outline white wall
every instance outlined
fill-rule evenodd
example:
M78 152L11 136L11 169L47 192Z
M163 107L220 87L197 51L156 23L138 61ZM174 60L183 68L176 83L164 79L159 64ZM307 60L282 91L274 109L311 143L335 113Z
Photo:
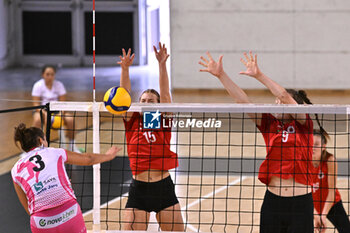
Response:
M224 54L224 67L227 72L241 87L249 89L264 88L260 84L248 77L237 74L245 67L239 62L242 52L252 50L258 54L259 65L263 72L284 86L290 88L321 89L345 89L350 88L350 32L350 0L344 0L206 0L170 0L170 20L172 63L172 88L221 88L220 83L213 77L205 73L199 73L200 65L198 65L199 57L207 51L211 51L214 57Z

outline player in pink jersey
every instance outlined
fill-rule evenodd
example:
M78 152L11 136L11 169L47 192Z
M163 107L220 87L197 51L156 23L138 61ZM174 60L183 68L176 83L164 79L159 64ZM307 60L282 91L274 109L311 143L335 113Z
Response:
M175 187L168 170L178 166L178 161L177 154L170 150L171 129L167 129L162 128L155 130L144 129L142 122L142 114L138 113L127 113L124 118L128 150L128 154L133 175L133 180L130 186L128 199L124 213L123 226L123 230L146 230L148 226L150 212L156 212L156 217L162 231L184 231L184 226L179 203L175 191ZM159 65L159 85L160 93L153 89L146 90L140 95L139 103L171 103L171 96L169 88L169 83L166 64L169 55L164 44L159 43L159 51L154 47L155 55ZM134 56L129 48L128 54L123 48L123 56L120 57L121 73L120 86L131 92L131 84L129 74L129 67L133 62ZM161 120L166 114L160 114Z
M308 114L271 114L267 113L261 114L250 114L249 115L263 135L265 141L267 153L266 157L259 170L259 180L263 182L267 187L263 203L261 208L260 221L260 233L277 233L284 232L297 233L301 232L306 233L314 233L313 220L313 205L311 185L312 185L312 171L313 123ZM261 72L257 63L257 55L253 56L252 52L244 53L245 59L241 59L247 70L239 73L252 77L267 87L276 98L276 104L311 104L304 91L287 90ZM209 52L207 53L208 58L202 57L199 63L206 68L199 70L202 72L208 72L218 78L228 92L234 99L237 103L252 103L245 92L235 83L230 78L223 69L222 55L216 63Z
M346 233L350 232L350 223L349 218L344 208L340 194L337 188L337 163L333 154L329 153L327 150L327 143L329 139L327 132L323 130L314 130L313 166L317 168L317 172L315 172L315 176L313 188L314 212L314 225L317 232L325 232L327 227L327 223L326 219L328 218L338 231L340 233Z
M42 130L35 127L26 128L25 124L21 123L15 129L14 139L26 153L14 166L11 171L14 187L20 201L26 211L30 216L31 229L33 233L64 233L68 232L73 233L82 233L86 232L86 228L79 204L77 202L64 166L64 163L85 166L87 166L112 160L121 149L113 146L104 154L98 154L88 153L82 154L62 149L54 148L49 148L46 139Z

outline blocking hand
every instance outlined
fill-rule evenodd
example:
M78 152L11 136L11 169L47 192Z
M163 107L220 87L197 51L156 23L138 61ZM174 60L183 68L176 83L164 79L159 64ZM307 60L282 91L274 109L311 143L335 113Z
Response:
M251 51L250 51L248 57L247 53L244 53L245 59L241 58L240 61L245 65L246 69L246 71L242 71L239 73L245 75L250 76L256 78L261 74L261 72L258 66L257 61L257 55L255 54L254 58L253 55Z
M207 72L219 78L224 72L222 60L223 59L223 55L220 56L218 62L217 62L214 60L209 52L206 52L208 59L202 56L200 57L201 59L202 60L198 63L207 69L200 69L200 72Z
M123 56L119 56L120 60L120 61L116 63L118 64L124 69L125 69L132 65L133 63L134 57L135 59L135 54L132 54L131 56L131 49L129 48L127 55L124 48L122 50Z
M153 48L155 53L156 59L157 59L159 63L165 63L170 55L167 52L167 47L166 49L165 44L162 45L160 41L159 43L159 51L157 51L157 49L154 45Z

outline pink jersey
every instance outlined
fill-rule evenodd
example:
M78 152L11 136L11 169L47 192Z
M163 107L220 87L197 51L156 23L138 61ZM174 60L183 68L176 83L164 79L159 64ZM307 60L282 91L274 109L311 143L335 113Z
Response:
M66 151L63 149L38 147L29 152L15 164L11 171L13 181L21 187L27 197L28 203L28 207L30 214L33 214L41 211L59 206L69 201L76 199L65 169L64 163L67 159Z

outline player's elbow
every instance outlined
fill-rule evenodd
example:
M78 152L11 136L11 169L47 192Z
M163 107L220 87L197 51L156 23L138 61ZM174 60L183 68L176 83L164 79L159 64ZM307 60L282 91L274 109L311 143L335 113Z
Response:
M283 103L287 104L291 104L291 100L292 98L290 94L285 90L284 90L278 94L277 98Z

